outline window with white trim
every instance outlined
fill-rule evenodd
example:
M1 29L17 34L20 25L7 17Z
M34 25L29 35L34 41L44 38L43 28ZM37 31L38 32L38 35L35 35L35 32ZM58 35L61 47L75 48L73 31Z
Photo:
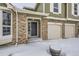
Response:
M61 3L51 3L50 6L50 12L56 13L59 14L61 13Z
M11 13L9 12L3 11L3 36L7 35L11 35Z
M73 5L72 3L72 15L77 16L79 15L79 4L78 3L74 3Z

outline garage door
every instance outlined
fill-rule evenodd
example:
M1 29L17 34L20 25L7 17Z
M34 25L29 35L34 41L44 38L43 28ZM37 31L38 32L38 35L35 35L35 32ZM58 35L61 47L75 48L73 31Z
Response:
M75 24L65 24L65 38L70 38L75 37Z
M60 23L58 23L48 22L48 39L60 39L61 37L61 35L62 31L61 33L62 28L61 30L62 26L61 28L62 24Z

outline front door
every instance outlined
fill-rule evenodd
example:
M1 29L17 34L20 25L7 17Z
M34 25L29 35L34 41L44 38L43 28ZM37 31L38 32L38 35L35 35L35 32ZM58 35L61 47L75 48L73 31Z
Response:
M31 22L31 36L37 36L37 22Z
M37 37L37 22L33 21L30 21L28 24L28 30L29 28L28 33L29 31L29 37Z

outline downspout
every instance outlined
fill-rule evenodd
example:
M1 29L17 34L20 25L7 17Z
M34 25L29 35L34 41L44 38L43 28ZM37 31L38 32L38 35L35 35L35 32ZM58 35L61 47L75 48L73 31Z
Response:
M18 14L16 9L16 41L15 46L19 45L18 44Z

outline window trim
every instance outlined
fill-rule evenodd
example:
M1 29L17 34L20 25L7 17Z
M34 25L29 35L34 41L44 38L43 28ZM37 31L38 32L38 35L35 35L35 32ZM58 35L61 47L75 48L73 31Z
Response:
M54 12L54 3L50 3L50 12L53 12L53 14L61 14L62 11L61 10L62 6L61 3L58 3L58 9L59 11L58 12Z
M8 37L6 36L12 36L12 14L10 10L9 11L3 10L2 13L2 36ZM6 12L11 14L11 24L9 25L3 25L3 12ZM10 27L10 35L3 35L3 27Z
M74 16L79 16L79 12L78 9L79 11L79 4L77 3L76 3L78 6L77 10L78 8L77 12L78 14L76 15L74 13L75 9L74 11L74 2L72 5L72 15Z

